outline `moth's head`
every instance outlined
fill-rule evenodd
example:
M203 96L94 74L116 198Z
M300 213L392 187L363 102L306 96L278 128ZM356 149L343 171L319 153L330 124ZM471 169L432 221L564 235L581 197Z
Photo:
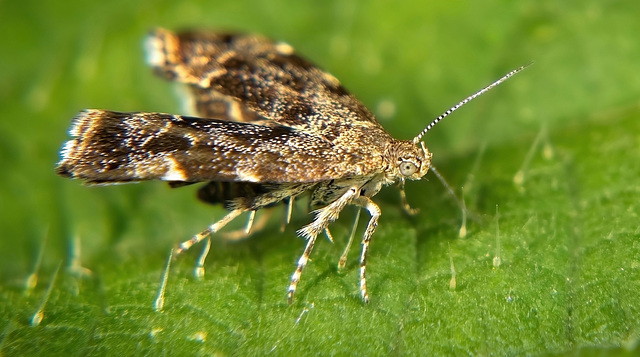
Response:
M430 167L432 155L421 141L419 146L410 141L397 141L388 149L388 161L389 169L387 174L387 178L392 181L405 180L417 180L423 177L428 171Z

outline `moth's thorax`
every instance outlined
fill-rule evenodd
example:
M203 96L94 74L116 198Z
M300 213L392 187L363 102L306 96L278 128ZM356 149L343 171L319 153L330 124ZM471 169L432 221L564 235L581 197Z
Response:
M389 181L395 182L403 179L417 180L424 176L429 171L432 155L421 141L420 147L411 141L406 141L394 140L388 144L384 154L384 158L386 163L385 178Z

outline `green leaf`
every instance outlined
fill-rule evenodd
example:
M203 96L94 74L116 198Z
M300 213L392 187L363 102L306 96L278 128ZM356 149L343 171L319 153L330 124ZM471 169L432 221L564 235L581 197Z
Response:
M0 228L0 350L2 355L376 355L461 355L636 354L640 337L640 164L640 80L638 2L565 1L399 2L370 1L290 2L285 1L171 2L76 2L0 2L0 27L4 35L0 50L0 164ZM435 177L406 185L410 203L421 211L413 218L402 213L394 186L375 197L383 212L368 258L368 285L372 303L363 305L358 292L359 247L355 243L344 271L336 269L356 210L349 207L331 228L336 242L318 241L292 306L286 303L287 282L305 243L294 232L312 219L302 201L296 207L292 223L281 233L282 206L272 208L265 227L247 240L232 242L215 237L202 282L191 276L200 245L178 258L171 267L163 312L151 309L170 248L223 216L224 210L195 201L194 186L171 190L160 182L106 187L87 187L55 176L53 168L71 118L81 109L181 112L170 85L157 78L144 65L141 44L144 34L156 25L176 29L192 27L258 32L288 43L332 73L378 115L382 125L398 138L412 138L435 116L508 71L532 60L534 65L441 123L424 138L436 165L459 195L463 186L465 202L471 213L465 238L459 238L461 211ZM363 211L358 237L369 216ZM242 229L242 218L231 229Z

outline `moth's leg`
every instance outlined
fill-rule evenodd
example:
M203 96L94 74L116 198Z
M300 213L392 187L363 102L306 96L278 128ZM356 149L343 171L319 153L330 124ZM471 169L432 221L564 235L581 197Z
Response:
M166 263L164 271L162 275L160 286L156 295L153 305L154 311L161 311L164 305L165 297L164 299L166 288L171 262L172 262L174 255L175 248L172 248Z
M369 302L366 284L366 261L371 238L377 227L379 217L381 213L380 208L369 198L364 196L360 196L353 201L353 203L366 209L370 212L371 217L363 237L362 246L362 250L360 262L360 290L362 298L365 303Z
M260 215L255 221L255 223L251 223L252 227L248 227L249 223L254 221L249 217L246 228L221 233L222 239L229 241L236 241L244 239L250 236L255 232L262 230L266 225L270 216L271 216L272 212L271 210L262 210Z
M401 205L403 209L407 214L412 215L419 213L419 209L412 208L409 204L406 195L404 183L404 180L400 180L400 191Z
M164 297L170 268L170 264L174 256L176 256L187 250L194 245L205 239L207 239L205 246L198 259L194 271L194 275L199 278L204 277L204 263L210 249L211 242L209 236L222 228L228 223L246 210L240 209L235 209L218 221L210 226L205 230L195 235L189 240L180 243L178 247L172 248L162 276L160 286L155 300L154 301L154 308L156 311L160 311L164 304Z
M176 254L180 254L204 239L206 239L205 245L196 262L194 270L194 276L199 279L203 278L205 273L204 266L205 261L211 246L211 240L210 235L215 233L240 214L245 211L241 209L235 209L229 213L220 220L210 226L204 231L196 235L189 240L181 243L176 250Z
M351 187L339 198L332 203L320 209L316 210L316 215L313 222L299 230L298 234L302 237L307 239L307 244L303 253L298 260L297 267L292 275L288 291L288 302L291 303L301 276L302 271L307 264L316 239L319 234L324 231L329 224L337 219L342 209L356 197L358 192L358 187Z
M310 254L313 249L316 239L317 235L307 238L307 243L304 251L298 261L297 267L291 278L287 296L289 305L293 302L293 297L300 279L302 271L308 262Z
M196 265L194 269L194 276L198 279L202 279L204 276L205 271L204 270L204 265L206 258L207 257L211 247L211 237L207 236L205 240L205 243L203 249L200 254L196 262Z
M295 196L292 196L287 199L285 215L284 215L282 223L280 228L281 232L284 231L286 225L290 223L293 207Z
M250 211L249 217L246 225L244 231L246 235L249 235L251 231L251 229L253 225L254 219L255 221L256 210L251 210L253 211Z
M361 210L360 211L360 207L358 207L356 215L352 229L346 246L339 260L338 265L338 269L342 269L346 266L347 256L353 241L358 224Z
M333 243L334 243L334 239L333 236L327 226L324 231L325 235L330 242Z
M194 245L198 243L210 235L215 233L222 228L231 221L242 213L246 211L242 209L234 209L221 219L215 223L211 225L203 231L195 235L190 239L179 244L179 245L176 249L176 255L178 255L189 249Z

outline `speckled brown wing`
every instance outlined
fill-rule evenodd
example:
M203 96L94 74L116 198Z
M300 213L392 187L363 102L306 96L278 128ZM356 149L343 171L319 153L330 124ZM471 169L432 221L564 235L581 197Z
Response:
M62 160L58 163L57 173L63 176L81 179L88 183L103 184L157 179L169 181L197 182L204 181L226 181L268 183L305 183L325 181L346 176L362 176L371 164L368 158L356 152L346 153L335 149L334 145L321 137L284 126L267 126L213 119L204 119L157 113L123 113L100 110L85 110L76 117L70 131L73 138L66 143L62 151Z
M101 110L87 110L79 114L69 133L75 138L66 143L58 169L59 174L84 180L89 183L109 183L158 179L172 182L172 186L203 181L243 182L271 184L313 183L382 173L388 165L384 160L385 151L395 142L377 122L372 114L332 76L294 53L290 46L271 42L259 36L197 32L174 33L161 29L153 32L146 42L148 61L162 76L188 85L199 118L157 113L123 113Z
M274 43L260 36L204 32L185 32L176 34L165 29L157 29L149 35L146 43L148 63L161 75L171 80L187 84L191 92L195 113L199 116L254 123L267 126L281 125L324 138L343 151L359 150L366 155L380 153L391 138L375 119L372 113L340 84L338 80L295 53L291 46L283 43Z

